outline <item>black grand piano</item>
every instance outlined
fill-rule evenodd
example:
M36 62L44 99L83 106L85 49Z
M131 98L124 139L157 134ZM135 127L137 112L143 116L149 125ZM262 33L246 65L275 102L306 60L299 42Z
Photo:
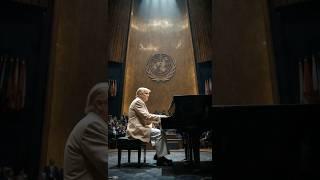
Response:
M215 158L216 164L214 176L218 179L233 179L235 175L241 179L320 179L319 168L320 170L320 145L319 141L320 137L320 133L318 123L320 108L320 104L264 105L211 105L212 96L204 95L193 95L189 96L174 96L169 111L170 118L161 121L163 130L171 128L176 129L185 134L187 145L187 160L192 161L199 162L199 135L206 130L214 130L215 152Z
M177 129L183 136L185 144L186 161L190 162L199 163L200 161L200 137L203 132L212 129L210 121L209 113L212 103L212 95L183 95L179 96L173 96L171 104L168 111L169 118L163 118L161 122L162 129Z

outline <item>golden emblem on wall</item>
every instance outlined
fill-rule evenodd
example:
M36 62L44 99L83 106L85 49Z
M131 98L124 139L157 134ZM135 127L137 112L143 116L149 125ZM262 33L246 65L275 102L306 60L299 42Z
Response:
M149 77L153 80L158 82L163 81L167 81L171 79L175 73L176 67L175 61L173 58L166 54L162 53L158 53L153 55L149 58L149 59L146 66L146 72Z

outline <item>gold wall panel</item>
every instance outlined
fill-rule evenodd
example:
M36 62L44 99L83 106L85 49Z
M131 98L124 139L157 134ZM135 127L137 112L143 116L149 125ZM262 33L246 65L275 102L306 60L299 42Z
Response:
M63 166L63 160L65 143L69 134L77 122L85 116L84 111L87 95L91 87L98 82L106 81L107 65L108 23L108 1L104 0L91 1L81 0L55 0L53 34L51 50L51 60L48 87L46 118L43 130L42 157L41 164L43 166L48 164L49 160L53 160L59 168Z
M146 87L152 90L147 106L150 112L161 111L167 111L173 95L177 95L198 94L197 81L196 79L194 55L192 43L187 5L185 0L170 1L156 0L149 1L147 0L140 1L133 1L127 51L126 62L124 86L124 92L122 108L122 113L127 114L130 103L135 97L136 89L140 87ZM156 53L165 53L172 57L176 62L176 68L175 75L169 81L161 82L157 82L150 79L146 74L145 69L148 59Z
M198 1L192 0L188 0L189 6L190 21L193 40L193 44L195 53L195 58L198 63L210 61L212 60L212 38L211 31L212 33L211 22L211 0L204 0Z
M110 0L109 3L110 31L109 31L111 35L110 38L110 43L108 51L109 51L109 61L121 63L125 61L124 60L126 52L127 40L128 34L129 22L131 7L131 0Z
M213 46L214 50L213 55L213 80L214 84L213 89L214 94L213 99L213 104L223 105L258 104L274 104L277 97L274 89L276 85L272 60L270 51L271 45L269 39L268 15L267 6L267 0L256 1L215 0L213 7Z

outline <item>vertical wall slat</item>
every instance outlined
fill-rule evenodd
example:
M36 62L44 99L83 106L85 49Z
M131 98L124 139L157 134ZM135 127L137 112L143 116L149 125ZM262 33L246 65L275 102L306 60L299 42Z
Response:
M210 40L211 38L211 23L207 23L212 21L211 20L211 2L210 0L206 0L198 1L188 0L189 6L189 11L191 30L192 35L193 39L193 44L195 55L196 61L198 62L202 62L211 61L212 57L212 45Z
M130 16L131 4L131 0L118 0L116 1L109 1L110 9L111 31L111 36L109 54L109 61L116 62L120 63L123 62L125 57L126 51L127 42L128 30Z

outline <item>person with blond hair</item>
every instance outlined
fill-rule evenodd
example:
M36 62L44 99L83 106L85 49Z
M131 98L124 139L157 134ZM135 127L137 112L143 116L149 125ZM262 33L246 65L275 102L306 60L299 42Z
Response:
M148 101L151 90L147 88L141 87L136 90L136 98L132 102L129 107L128 116L128 121L126 133L129 138L138 139L142 141L142 142L151 143L152 146L155 146L156 152L154 159L157 160L157 166L165 166L172 165L172 160L166 159L168 158L164 157L170 153L168 149L165 133L159 129L155 128L155 125L160 124L162 118L166 118L166 115L161 115L149 113L149 112L145 103Z
M108 87L108 83L102 82L92 87L88 94L85 110L86 116L77 123L69 135L65 146L64 155L64 180L99 180L108 179L108 158L107 154L108 150L107 125L107 109Z

